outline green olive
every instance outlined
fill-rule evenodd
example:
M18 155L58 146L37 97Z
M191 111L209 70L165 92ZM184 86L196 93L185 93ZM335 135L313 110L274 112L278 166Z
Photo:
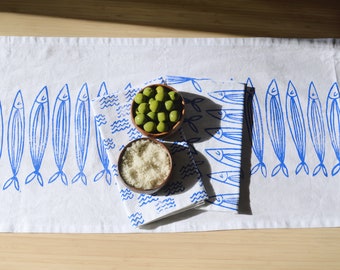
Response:
M157 114L157 118L159 122L163 122L168 120L168 114L165 112L158 112Z
M169 117L170 122L174 122L173 123L178 121L180 117L180 115L178 111L176 110L174 110L170 112Z
M137 104L141 104L141 103L145 102L146 98L146 96L145 96L141 93L137 93L134 99L134 100Z
M158 101L163 102L165 100L165 96L166 97L164 92L159 92L155 95L155 99Z
M145 114L150 111L149 106L149 104L147 103L143 103L139 104L139 105L137 109L139 113Z
M165 93L165 90L163 86L160 85L156 87L156 92L159 93Z
M168 95L172 101L174 101L178 99L178 94L174 91L170 91L169 90Z
M152 120L155 121L157 118L157 113L152 111L151 111L147 113L147 117Z
M154 89L150 87L146 87L143 91L143 93L146 97L150 98L150 97L154 96L155 91L154 90Z
M168 131L169 127L167 123L162 121L158 123L157 127L156 127L158 132L164 132Z
M152 112L158 112L160 110L161 104L158 100L153 100L149 102L149 107Z
M174 106L174 102L171 100L167 100L166 102L165 100L164 106L165 104L165 108L167 111L171 111L172 110Z
M139 126L144 124L146 120L146 118L145 114L141 113L139 115L138 113L134 119L136 124L139 125Z
M146 122L143 126L143 129L147 132L148 132L152 133L155 129L156 125L155 122L151 121Z

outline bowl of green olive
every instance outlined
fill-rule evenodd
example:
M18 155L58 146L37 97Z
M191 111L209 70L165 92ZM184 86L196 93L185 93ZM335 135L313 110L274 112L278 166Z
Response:
M171 135L176 132L184 121L184 111L185 113L184 99L176 89L164 84L152 84L154 85L149 85L140 90L135 96L132 102L131 109L131 113L132 121L135 126L143 135L154 138L163 138Z

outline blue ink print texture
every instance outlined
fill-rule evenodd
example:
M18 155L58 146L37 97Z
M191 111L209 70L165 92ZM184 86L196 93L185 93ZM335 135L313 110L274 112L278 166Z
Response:
M308 124L312 143L316 154L319 160L319 164L317 165L313 171L313 176L317 175L321 170L325 176L329 176L328 175L326 168L324 164L325 152L325 141L326 139L325 134L325 130L321 104L317 91L313 82L311 82L309 87L308 98L308 105L307 112Z
M49 127L49 101L47 87L44 87L39 93L36 98L33 105L30 113L29 122L29 141L31 158L34 169L34 171L27 176L25 183L27 184L31 182L36 178L38 182L42 187L44 185L42 176L39 171L42 163L46 148L48 139Z
M54 155L55 163L58 169L58 171L49 179L49 183L55 182L59 177L64 185L68 185L68 180L66 175L63 171L63 169L66 159L68 151L70 134L70 127L71 107L70 96L69 91L67 83L61 90L58 95L55 102L54 106L52 122L52 140Z
M20 90L19 90L14 100L11 110L8 122L7 142L8 148L8 155L13 175L11 178L6 181L2 189L5 190L13 184L16 190L20 191L19 179L18 181L17 175L19 171L24 149L25 122L24 104L22 94Z
M267 127L270 139L275 153L280 163L273 168L272 175L273 176L277 175L282 169L283 174L288 178L288 170L284 162L285 158L285 154L286 142L284 122L283 113L278 87L276 81L273 79L269 86L266 94L265 107L266 111Z
M301 162L297 165L295 173L299 174L302 168L308 176L309 170L308 166L305 161L306 151L306 131L304 119L302 109L298 95L296 89L291 81L290 81L288 85L286 97L286 110L287 120L292 138L294 142L297 152Z
M332 177L339 173L340 169L340 93L339 88L337 83L334 83L331 88L327 97L326 110L327 120L327 124L329 132L331 143L336 157L338 162L332 169Z
M76 182L80 179L84 185L87 185L87 178L83 171L84 171L85 164L87 157L89 141L90 133L90 102L89 98L88 87L86 83L85 83L79 92L76 103L74 124L75 128L75 143L76 159L79 171L79 173L72 179L72 183Z
M111 173L109 169L109 164L110 164L108 156L106 152L106 148L107 148L106 144L101 137L99 126L107 124L107 121L101 117L99 121L97 116L95 116L94 127L95 125L96 142L99 158L104 169L97 173L97 174L94 179L94 183L98 181L102 178L104 178L107 183L107 184L111 185L112 181L112 178ZM97 95L97 97L102 97L108 94L108 92L105 81L101 85Z

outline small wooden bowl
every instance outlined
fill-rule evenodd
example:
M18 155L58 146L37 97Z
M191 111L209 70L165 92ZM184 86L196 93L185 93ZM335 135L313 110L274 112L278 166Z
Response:
M154 89L156 89L156 87L161 86L168 92L172 91L176 92L178 96L178 100L176 102L177 110L179 111L180 115L179 119L174 123L171 123L171 127L168 131L162 132L158 132L157 130L152 132L148 132L144 130L142 125L137 125L135 121L135 118L137 114L136 112L138 105L133 99L133 101L131 105L131 111L130 113L132 122L138 131L142 133L145 136L153 138L163 138L169 136L173 134L179 129L182 124L184 120L185 108L185 103L183 98L179 92L175 89L174 88L164 84L152 84L154 85L149 85L140 90L138 93L143 93L144 89L148 87L150 87ZM158 123L156 120L156 124Z
M118 170L120 177L121 182L129 189L135 192L139 193L152 194L158 191L167 184L171 176L173 167L172 158L170 153L168 149L164 144L157 140L152 138L139 138L128 143L121 152L119 156L118 163ZM160 182L151 188L140 188L135 186L131 184L124 178L123 165L124 162L127 162L125 158L126 151L132 147L144 142L151 143L161 147L156 147L158 151L163 151L167 155L169 164L169 172L167 172L164 178L156 182ZM140 160L135 153L132 157L136 159ZM145 150L145 144L141 149ZM145 163L140 165L143 166L148 161L144 161ZM147 176L142 176L146 179L149 177ZM144 152L138 152L142 154ZM136 182L139 182L138 178ZM149 181L145 180L143 181ZM144 180L139 180L142 181Z

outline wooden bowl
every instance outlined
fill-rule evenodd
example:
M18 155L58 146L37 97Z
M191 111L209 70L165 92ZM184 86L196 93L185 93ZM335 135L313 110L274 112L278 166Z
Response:
M167 85L163 84L153 84L145 87L137 93L131 105L131 118L133 123L139 132L140 132L145 136L155 138L163 138L169 136L173 134L179 129L182 124L184 120L185 108L185 103L183 98L177 90ZM157 94L157 90L156 90L159 86L164 88L167 102L172 99L168 97L170 96L167 94L174 91L176 99L173 99L172 102L174 105L173 109L167 109L165 103L166 101L159 101L160 107L153 112L157 114L156 119L148 117L152 111L151 99L156 99L155 94ZM145 99L143 103L147 103L147 107L145 112L143 112L145 120L136 124L136 118L137 114L140 114L139 105L136 101L136 96L142 94ZM168 128L167 130L163 131L157 130L158 125L160 122L158 119L158 113L163 112L167 121L163 121ZM173 111L177 111L178 117L177 121L171 122L170 120L170 116ZM146 129L144 125L149 122L153 122L155 128L151 131ZM154 93L150 95L150 97L143 95L144 91L148 88L153 89Z
M172 173L172 157L167 147L159 141L152 138L140 138L128 143L121 152L118 161L118 171L121 178L122 182L126 187L135 192L140 193L152 194L156 192L166 185L170 178Z

